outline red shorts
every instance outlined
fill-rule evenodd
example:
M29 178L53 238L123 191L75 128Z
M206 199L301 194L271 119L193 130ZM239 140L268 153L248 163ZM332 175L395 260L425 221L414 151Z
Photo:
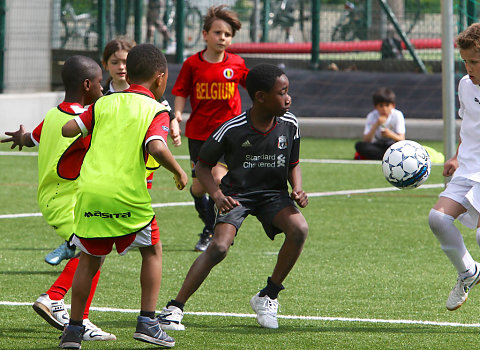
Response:
M150 224L140 231L125 236L110 238L101 238L87 239L78 237L73 234L72 243L74 244L82 251L90 255L97 256L106 256L112 251L114 243L118 254L125 255L130 249L144 247L152 246L156 244L160 241L160 235L155 216Z

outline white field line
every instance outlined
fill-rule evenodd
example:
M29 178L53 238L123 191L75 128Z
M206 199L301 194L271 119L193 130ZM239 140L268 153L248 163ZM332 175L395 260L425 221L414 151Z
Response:
M357 318L335 317L311 316L284 315L278 315L278 318L283 319L299 320L320 321L356 322L371 323L398 324L425 325L435 326L480 328L480 324L477 323L469 324L450 322L443 322L420 320L404 320L382 319ZM186 315L200 316L238 317L241 318L254 318L256 314L229 313L214 312L185 312ZM126 309L102 307L91 307L90 309L94 311L107 312L132 313L138 313L139 309ZM0 301L0 305L9 306L31 306L33 303ZM71 305L64 305L69 309Z
M333 164L353 164L362 165L381 164L381 161L377 160L352 160L330 159L300 159L300 162L310 163ZM38 152L29 152L13 151L9 152L1 151L0 156L38 156ZM190 159L188 155L179 155L174 157L177 159ZM443 163L432 163L432 165L443 165Z
M377 188L366 189L350 190L346 190L326 192L318 192L308 193L309 198L317 197L321 197L342 195L365 194L369 193L386 192L399 191L399 189L392 186L393 187ZM40 213L20 213L18 214L6 214L0 215L0 219L12 219L30 217L38 217L43 215ZM171 202L169 203L153 203L152 206L154 208L171 207L180 206L191 206L195 203L191 202ZM426 185L423 185L416 190L423 189L440 188L444 186L443 184L430 184Z

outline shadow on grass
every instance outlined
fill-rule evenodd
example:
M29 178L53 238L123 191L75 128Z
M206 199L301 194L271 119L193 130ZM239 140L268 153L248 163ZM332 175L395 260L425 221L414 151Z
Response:
M186 327L200 330L202 329L211 333L216 333L223 334L228 333L242 335L250 335L255 334L262 335L289 334L293 332L298 333L334 333L338 334L343 333L402 334L448 334L471 335L478 335L478 328L474 327L449 327L425 325L412 325L408 326L402 325L380 326L376 327L360 325L356 322L354 326L342 326L314 325L312 324L300 327L296 326L280 325L278 329L271 329L263 328L253 323L248 325L242 324L235 324L231 322L225 322L221 325L211 325L203 323L189 322ZM318 321L323 323L325 321Z
M58 276L60 272L61 271L56 270L46 271L1 271L0 269L0 274L7 275L45 275Z

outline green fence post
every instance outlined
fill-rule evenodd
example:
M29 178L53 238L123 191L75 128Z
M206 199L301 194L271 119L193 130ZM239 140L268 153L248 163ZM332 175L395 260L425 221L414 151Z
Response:
M176 0L176 21L175 25L176 37L176 46L175 63L182 63L184 59L184 31L185 9L184 11L185 5L185 1L181 0Z
M138 0L134 0L134 19L135 17L134 26L134 40L138 43L142 43L142 31L143 1Z
M126 1L124 0L115 0L115 29L117 34L121 34L122 35L126 34Z
M269 32L270 9L270 0L264 0L264 4L262 13L263 23L262 34L263 32L261 41L264 42L268 42Z
M106 0L99 0L98 3L98 16L97 20L98 28L98 52L101 53L106 44Z
M458 26L458 31L461 32L466 28L465 24L466 22L465 18L466 14L466 1L468 0L461 0L459 1L458 14L459 21Z
M311 24L312 26L311 30L312 36L311 64L313 69L315 70L319 68L319 64L320 60L319 61L320 47L320 14L321 0L311 0L312 16L312 20Z
M6 0L0 0L0 93L4 93L4 68L5 62L4 58L5 46L5 28L6 18L5 20L6 14Z
M474 23L477 22L477 18L476 1L474 0L467 0L467 26L469 26Z

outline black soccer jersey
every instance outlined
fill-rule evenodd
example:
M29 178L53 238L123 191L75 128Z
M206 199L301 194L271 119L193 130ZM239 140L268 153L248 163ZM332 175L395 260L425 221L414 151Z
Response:
M288 177L289 169L297 165L299 161L299 154L300 136L296 117L288 112L281 117L277 117L272 128L265 133L256 130L251 123L248 111L224 123L212 133L200 150L198 160L210 165L215 165L223 154L228 168L228 172L221 182L220 188L225 195L229 195L259 191L283 191L288 190Z

